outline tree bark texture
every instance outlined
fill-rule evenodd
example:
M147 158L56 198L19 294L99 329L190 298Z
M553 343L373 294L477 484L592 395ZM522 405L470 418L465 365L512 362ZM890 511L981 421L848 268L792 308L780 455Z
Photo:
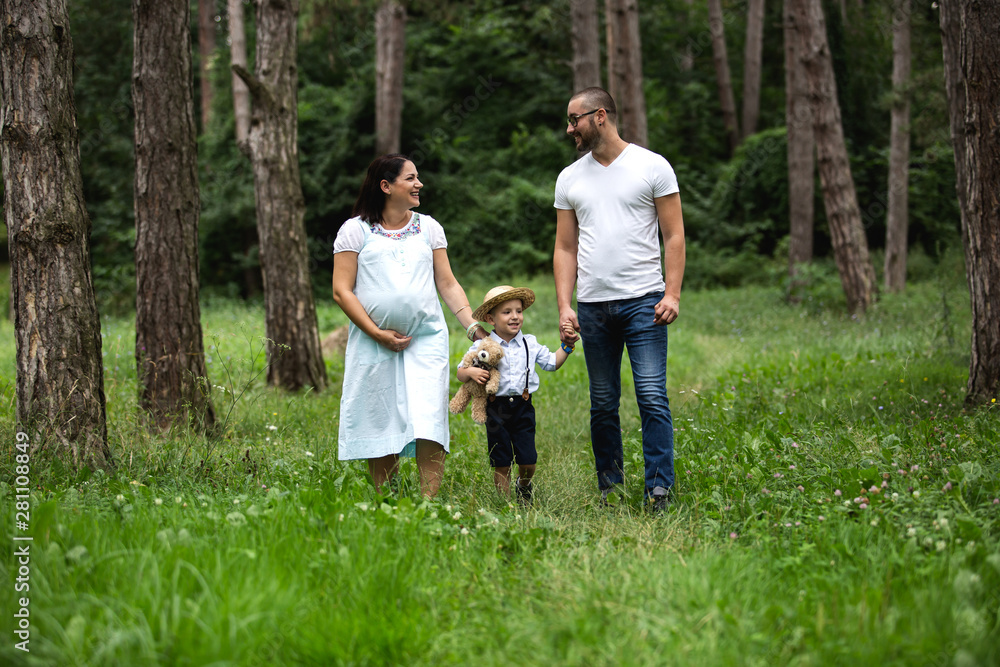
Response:
M202 131L205 132L211 119L211 112L213 93L211 78L211 66L216 44L215 34L216 30L215 15L215 0L198 0L199 18L198 22L199 61L201 104L201 121Z
M695 57L693 41L689 38L680 53L676 55L674 59L679 71L684 72L688 72L693 69ZM685 0L685 3L683 23L686 24L690 21L692 8L695 0Z
M570 0L573 57L574 93L590 87L601 87L599 31L597 0Z
M961 212L963 239L972 313L971 359L966 404L975 405L999 398L1000 388L1000 41L995 33L1000 23L1000 4L975 0L941 0L940 11L945 75L957 174L957 191Z
M627 141L644 147L648 145L648 134L642 72L641 45L639 30L639 12L637 0L605 0L609 91L616 103L618 112L617 126L621 137Z
M744 68L742 110L742 127L743 137L750 136L756 132L760 108L761 78L762 74L763 25L765 6L765 0L749 0L747 4L747 20Z
M403 78L405 63L405 33L406 9L395 0L383 0L376 14L375 20L376 42L376 89L375 102L376 124L376 151L378 155L400 152L402 123L403 97Z
M16 416L19 428L31 434L32 452L61 460L74 467L110 469L113 461L107 438L100 321L93 288L89 245L91 224L84 202L79 159L79 142L72 80L73 46L65 0L0 0L0 149L5 190L4 213L8 230L16 347Z
M713 61L715 66L717 86L723 118L723 122L728 139L731 153L734 153L740 142L740 134L728 60L724 29L724 19L720 0L708 0L709 20L709 26L713 52Z
M300 181L297 133L297 32L298 0L256 0L256 62L254 76L239 67L233 66L251 89L252 117L248 144L254 173L257 222L262 273L264 285L269 384L293 390L309 386L323 390L327 381L320 345L315 307L308 267L308 250L304 222L305 205Z
M910 15L912 11L911 0L893 0L893 103L891 113L887 229L884 265L884 279L886 291L897 292L905 289L908 246L908 186L910 143L909 118L910 114L909 85L911 62Z
M876 281L862 222L843 131L836 85L820 0L793 0L793 16L796 27L801 31L803 51L802 55L807 76L817 152L817 161L835 258L850 312L863 313L872 302L876 289Z
M227 0L227 15L229 26L231 64L246 69L248 63L247 58L245 24L244 17L243 0ZM234 72L232 76L232 83L235 126L235 136L238 148L244 152L248 151L247 144L251 114L249 89L242 79Z
M798 266L812 262L813 252L814 220L815 147L812 112L808 96L808 85L801 54L802 48L800 32L794 23L791 0L784 0L783 8L786 96L786 112L790 242L789 247L789 274L793 281L792 298L796 299L795 278L799 274Z
M205 361L199 303L199 218L200 204L194 112L188 0L133 0L134 44L132 90L135 113L136 329L135 351L140 395L139 403L157 427L166 428L175 423L207 428L215 422Z

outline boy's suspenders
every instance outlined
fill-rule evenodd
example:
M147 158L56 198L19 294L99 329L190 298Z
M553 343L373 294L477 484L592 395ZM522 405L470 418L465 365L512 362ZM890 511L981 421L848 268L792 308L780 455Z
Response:
M525 385L522 394L522 398L527 401L530 397L529 390L530 366L530 360L526 338L522 337L522 341L524 345L526 360L526 370Z

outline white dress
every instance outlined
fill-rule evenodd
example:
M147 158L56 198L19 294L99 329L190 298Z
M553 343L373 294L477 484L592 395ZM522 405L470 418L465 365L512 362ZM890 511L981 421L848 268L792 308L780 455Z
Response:
M427 231L421 228L419 214L415 213L409 225L398 232L373 232L369 225L356 218L346 222L364 227L365 241L358 255L358 269L354 292L372 320L382 329L391 329L413 338L403 352L393 352L380 345L351 323L345 357L345 367L339 427L339 460L378 458L394 454L414 456L416 438L439 442L448 452L449 440L448 412L449 352L448 332L434 282L433 255Z

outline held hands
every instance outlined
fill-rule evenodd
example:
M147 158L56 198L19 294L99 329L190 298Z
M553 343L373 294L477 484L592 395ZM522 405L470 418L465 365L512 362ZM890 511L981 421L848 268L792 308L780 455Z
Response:
M393 330L385 329L387 330L380 330L376 339L378 343L387 349L394 352L400 352L406 349L412 340L412 337L403 335Z
M579 338L578 333L580 329L576 314L573 310L569 309L560 313L560 336L561 342L572 346Z
M679 300L673 296L666 295L654 306L654 323L657 325L666 325L671 323L676 320L679 314Z

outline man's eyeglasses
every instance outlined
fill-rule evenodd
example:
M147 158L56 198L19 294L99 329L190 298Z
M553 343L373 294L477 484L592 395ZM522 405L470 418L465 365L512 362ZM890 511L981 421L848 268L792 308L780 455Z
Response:
M595 113L600 110L600 108L580 114L571 114L567 116L567 120L572 127L577 127L578 123L581 118Z

